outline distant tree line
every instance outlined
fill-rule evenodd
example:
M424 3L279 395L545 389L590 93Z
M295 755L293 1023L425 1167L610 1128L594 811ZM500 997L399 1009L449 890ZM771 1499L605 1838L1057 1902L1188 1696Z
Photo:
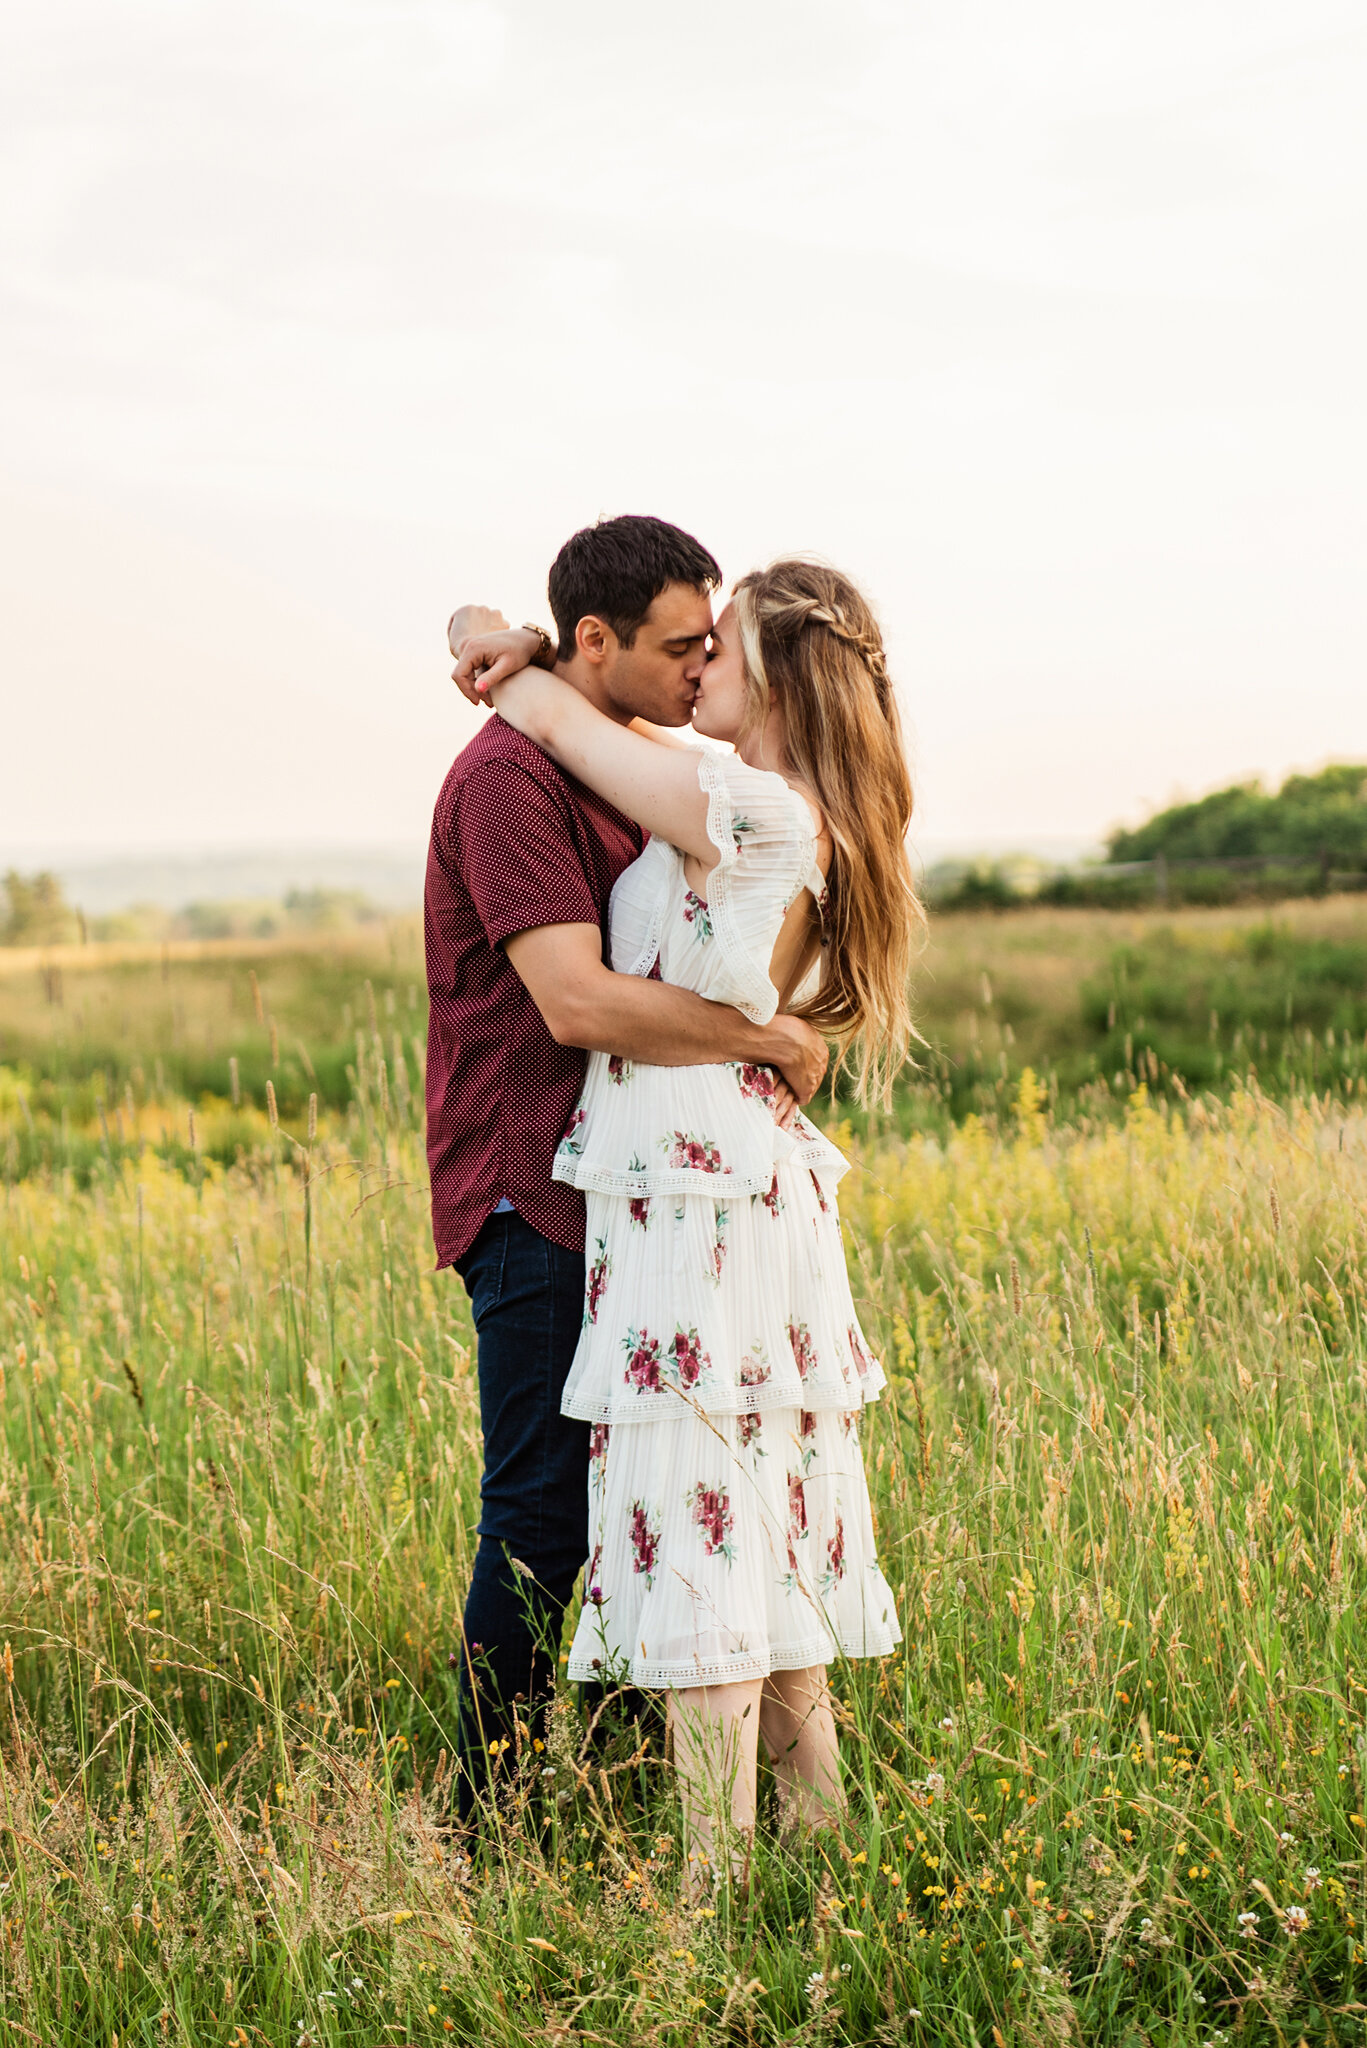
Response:
M1255 781L1230 786L1195 802L1169 807L1135 830L1116 830L1107 842L1110 862L1124 863L1165 858L1169 861L1255 858L1317 861L1325 854L1334 869L1367 869L1367 765L1334 765L1315 775L1292 775L1272 794Z
M75 939L79 929L79 915L67 904L59 878L47 870L26 876L11 868L4 877L6 912L0 923L0 942L7 946L47 945Z
M1292 775L1273 794L1255 780L1230 786L1195 802L1171 806L1133 830L1119 829L1109 836L1106 861L1040 874L1018 860L949 865L928 875L928 894L939 910L990 910L1016 908L1027 902L1104 907L1142 907L1155 903L1225 903L1251 895L1271 899L1367 886L1367 764L1339 764L1312 775Z

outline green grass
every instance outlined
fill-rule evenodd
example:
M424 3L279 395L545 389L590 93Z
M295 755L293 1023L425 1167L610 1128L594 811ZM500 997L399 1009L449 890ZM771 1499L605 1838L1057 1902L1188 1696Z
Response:
M478 1423L464 1291L431 1269L413 1036L398 1087L386 992L404 1017L406 964L359 954L306 971L260 956L263 1008L283 1018L326 1036L328 1000L351 1001L355 1090L344 1104L276 1132L255 1100L184 1100L129 1027L130 1109L106 1063L102 1126L90 1076L0 1081L0 1732L0 2015L13 2039L60 2043L660 2042L1360 2042L1367 1995L1364 1310L1367 1129L1353 1072L1267 1094L1221 1074L1223 1096L1095 1078L1053 1112L1045 1085L1016 1075L957 1121L936 1077L853 1140L842 1208L859 1306L893 1378L864 1435L882 1552L906 1634L898 1657L836 1672L851 1812L840 1831L797 1843L761 1838L751 1894L688 1907L668 1760L628 1724L594 1748L567 1692L544 1751L472 1866L449 1834L453 1646L468 1572L478 1483ZM1038 922L1033 948L975 958L963 931L942 936L936 964L948 1035L975 1008L980 1037L1018 1014L1017 1062L1051 1015L1085 1031L1081 988L1132 933ZM148 1006L181 1001L184 1038L218 1019L217 1059L259 1033L244 965L211 967L221 994L203 1007L152 963ZM233 1039L223 977L239 976ZM41 1052L47 1004L23 1041Z

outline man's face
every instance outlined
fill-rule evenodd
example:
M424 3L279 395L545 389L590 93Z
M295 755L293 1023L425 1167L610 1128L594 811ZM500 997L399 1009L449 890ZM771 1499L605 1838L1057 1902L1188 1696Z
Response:
M609 635L602 671L602 687L616 713L626 719L638 716L664 726L675 727L689 724L713 621L710 597L684 584L670 584L655 598L629 649Z

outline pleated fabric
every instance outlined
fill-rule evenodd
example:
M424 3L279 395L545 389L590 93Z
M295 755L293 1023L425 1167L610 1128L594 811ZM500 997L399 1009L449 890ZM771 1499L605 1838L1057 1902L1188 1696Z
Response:
M847 1278L835 1191L848 1162L804 1117L790 1134L775 1125L769 1070L739 1065L672 1069L642 1066L595 1054L553 1171L587 1198L587 1272L584 1327L561 1407L594 1425L590 1479L590 1559L569 1676L675 1688L744 1680L851 1656L886 1655L901 1638L891 1593L878 1565L859 1435L860 1411L886 1384L857 1320ZM778 1002L767 968L786 908L804 885L823 900L810 811L782 780L707 748L698 767L719 858L704 900L687 886L681 855L656 841L620 879L611 902L612 959L617 971L659 975L767 1022Z

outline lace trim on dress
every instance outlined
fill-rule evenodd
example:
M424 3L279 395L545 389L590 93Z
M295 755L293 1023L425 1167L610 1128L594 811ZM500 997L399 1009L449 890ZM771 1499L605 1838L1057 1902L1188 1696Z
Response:
M591 1657L573 1645L566 1673L571 1682L627 1680L642 1687L681 1689L699 1685L752 1680L776 1671L805 1669L832 1661L833 1652L851 1658L883 1657L890 1654L901 1640L901 1629L882 1620L865 1627L856 1638L853 1631L832 1630L765 1653L741 1652L734 1657L686 1662L659 1662L638 1657Z

